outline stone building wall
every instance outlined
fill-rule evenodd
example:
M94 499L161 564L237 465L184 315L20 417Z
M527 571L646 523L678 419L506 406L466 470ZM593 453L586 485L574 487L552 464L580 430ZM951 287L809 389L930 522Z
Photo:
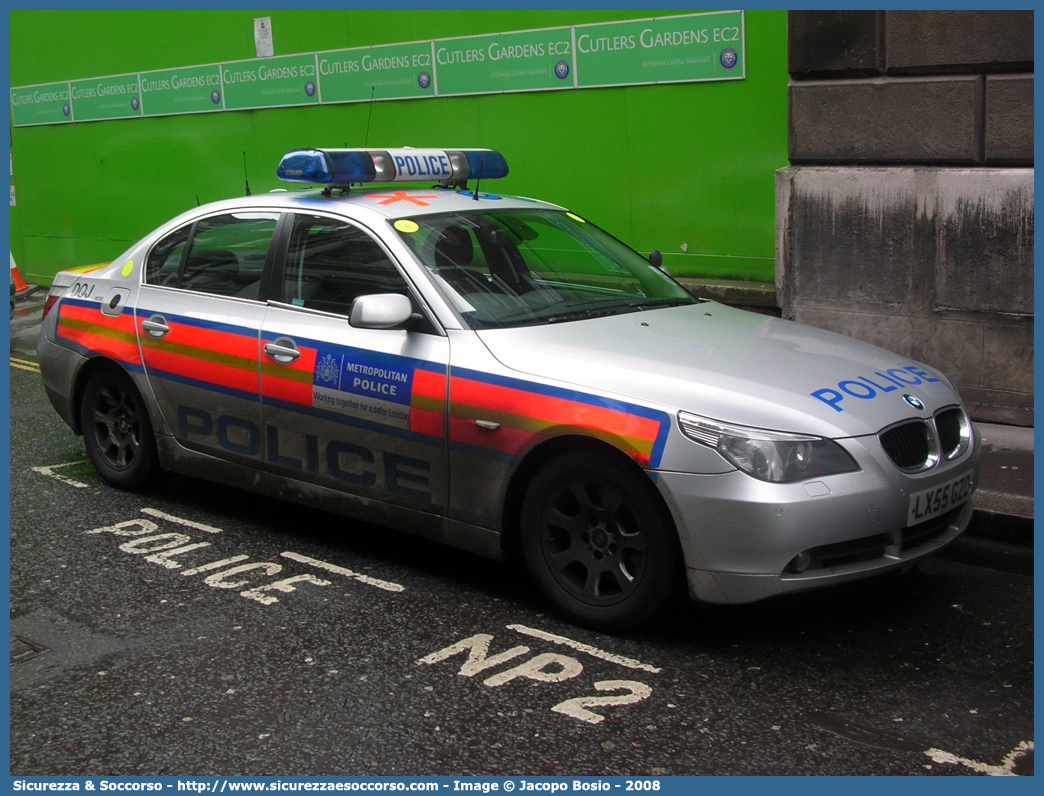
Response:
M777 173L777 293L783 316L869 341L943 369L958 386L975 420L1033 426L1033 11L812 11L788 13L789 120L789 167Z

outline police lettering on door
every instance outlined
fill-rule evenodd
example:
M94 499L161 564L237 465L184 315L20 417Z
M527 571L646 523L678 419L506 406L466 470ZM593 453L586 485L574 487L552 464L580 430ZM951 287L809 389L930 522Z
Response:
M432 502L429 474L431 467L428 461L385 451L375 451L365 446L341 440L321 440L317 435L295 432L268 424L264 424L264 438L258 425L248 419L226 414L215 417L203 409L178 405L177 439L189 443L215 439L221 448L241 456L261 459L264 446L264 461L278 467L318 476L327 476L350 487L376 488L418 501Z

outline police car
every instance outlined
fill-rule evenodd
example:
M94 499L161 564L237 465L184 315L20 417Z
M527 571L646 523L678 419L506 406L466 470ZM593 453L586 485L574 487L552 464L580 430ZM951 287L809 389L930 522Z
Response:
M970 523L980 440L951 381L934 368L845 337L696 298L658 267L578 214L549 203L489 192L489 181L508 174L505 159L493 150L298 150L284 155L277 171L282 180L321 186L228 200L192 209L155 230L107 265L59 273L47 299L39 356L46 392L61 417L80 435L99 474L115 488L142 488L161 470L203 478L399 529L499 560L519 550L540 590L562 613L577 623L608 630L640 625L662 610L675 587L685 583L692 598L713 603L743 603L905 567L953 541Z

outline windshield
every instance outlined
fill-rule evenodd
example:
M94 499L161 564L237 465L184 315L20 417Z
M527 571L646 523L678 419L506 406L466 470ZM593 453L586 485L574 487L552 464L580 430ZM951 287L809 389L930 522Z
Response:
M473 212L421 216L397 221L395 226L404 241L449 296L467 323L475 330L562 322L662 307L696 303L697 299L661 270L652 266L646 259L600 229L566 212L543 210L490 210Z

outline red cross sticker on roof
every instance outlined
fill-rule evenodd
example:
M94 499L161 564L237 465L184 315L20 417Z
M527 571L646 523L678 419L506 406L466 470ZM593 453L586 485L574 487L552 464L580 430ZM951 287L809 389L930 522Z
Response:
M395 191L390 197L382 194L374 195L366 195L366 198L374 198L382 200L376 203L382 205L386 205L401 201L407 201L420 206L429 206L430 203L421 200L439 198L435 195L424 195L410 196L404 191Z

